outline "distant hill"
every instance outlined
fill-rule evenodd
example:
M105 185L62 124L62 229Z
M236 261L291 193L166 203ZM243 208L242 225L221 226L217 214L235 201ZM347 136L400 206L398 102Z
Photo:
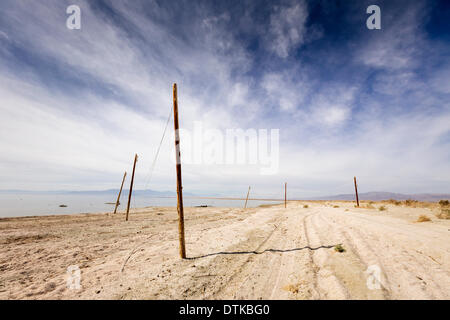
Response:
M149 190L133 190L133 194L135 195L150 196L158 197L159 196L176 196L176 192L166 191L158 191L147 189ZM71 191L65 192L63 193L72 194L84 194L88 195L97 194L113 194L117 195L119 191L119 189L107 189L109 190L91 191ZM129 193L129 189L123 189L122 194L126 195Z
M40 191L18 190L0 190L0 194L43 194L66 195L117 195L120 189L109 189L107 190L99 190L77 191L58 190L56 191ZM154 197L163 197L167 196L169 197L176 196L176 192L166 191L158 191L147 189L149 190L133 190L134 195ZM122 194L124 195L128 195L129 191L128 189L123 189ZM189 196L194 196L194 194L187 192L183 192L184 195Z
M359 193L359 200L371 200L376 201L393 199L398 200L404 200L411 199L421 201L435 202L444 199L450 199L450 194L430 194L426 193L418 194L406 194L387 192L368 192L364 193ZM355 200L355 194L341 194L339 195L335 195L319 197L310 200Z
M359 200L371 200L376 201L393 199L398 200L405 200L410 199L422 201L436 202L443 199L450 199L450 194L433 194L429 193L415 194L406 194L387 192L368 192L364 193L359 193ZM116 196L120 190L116 189L107 189L109 190L91 191L67 191L63 190L55 191L37 191L15 190L0 190L0 194L31 194L76 195L107 195ZM149 190L133 190L133 194L137 196L156 197L176 197L176 192L168 191L158 191L147 189ZM309 198L298 198L305 200L355 200L355 195L353 194L345 194L333 195ZM188 197L197 196L207 196L212 197L214 196L227 197L227 195L209 193L200 195L193 193L183 192L183 195ZM126 197L129 191L128 189L124 189L121 194Z

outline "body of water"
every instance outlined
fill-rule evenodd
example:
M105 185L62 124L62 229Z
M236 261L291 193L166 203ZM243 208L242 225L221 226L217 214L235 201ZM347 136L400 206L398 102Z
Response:
M116 197L106 194L4 194L0 194L0 218L9 217L17 217L47 215L108 212L113 212L114 208L114 204L105 204L107 203L115 203ZM193 198L184 198L184 207L192 207L206 205L216 207L244 207L245 200L198 199ZM177 198L155 198L137 195L132 197L131 208L139 208L151 206L162 207L176 207L177 203ZM256 207L262 204L275 204L280 202L270 201L265 201L249 200L247 206L250 207ZM126 211L127 197L122 197L118 211ZM60 205L68 206L61 209Z

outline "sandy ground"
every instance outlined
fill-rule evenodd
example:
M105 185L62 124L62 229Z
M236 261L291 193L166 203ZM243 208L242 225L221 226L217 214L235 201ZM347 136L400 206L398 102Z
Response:
M0 219L0 299L450 299L450 220L437 219L434 215L436 208L414 208L384 204L387 211L376 210L382 204L374 203L375 209L357 208L350 202L322 202L289 202L286 210L283 205L248 209L224 208L186 208L186 247L189 260L179 259L176 208L149 208L134 210L128 222L124 222L124 214L99 214ZM81 271L81 289L67 289L67 267L77 265ZM431 218L429 222L415 222L422 213ZM334 247L340 243L346 252L337 252Z

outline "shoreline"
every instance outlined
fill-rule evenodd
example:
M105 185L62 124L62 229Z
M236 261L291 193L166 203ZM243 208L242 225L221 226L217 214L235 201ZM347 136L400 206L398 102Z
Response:
M253 208L185 207L185 220L187 260L180 259L178 249L178 215L176 207L149 207L131 210L129 222L125 221L123 212L113 214L109 212L12 218L0 219L0 299L255 299L411 299L450 298L448 292L442 292L436 284L441 284L444 289L450 284L450 245L447 240L450 221L437 219L434 214L436 209L428 204L414 208L379 202L373 204L374 208L355 208L352 201L319 201L288 202L287 210L282 204ZM372 291L366 288L365 271L369 262L381 265L386 278L385 289ZM73 291L67 287L68 268L74 266L81 271L81 288ZM425 213L432 221L419 223L416 218ZM341 253L333 249L339 243L346 250ZM408 263L408 269L398 273L402 263ZM416 275L428 282L425 288ZM379 206L387 206L385 211L378 211Z
M69 213L59 213L51 214L51 213L21 216L10 216L0 217L0 223L2 220L17 219L24 219L37 218L54 217L77 216L100 215L104 215L113 214L113 210L108 211L81 212ZM288 198L287 203L337 203L355 203L355 200L289 200ZM250 206L247 208L267 208L284 205L284 200L280 200L276 203L266 204L260 204L256 206ZM173 208L176 209L176 206L145 206L134 208L130 208L130 212L138 210L139 211L146 209L158 208L167 209ZM195 206L186 206L185 204L184 208L219 208L238 209L241 207L219 206L208 205L207 207ZM418 206L429 207L438 207L438 203L430 201L418 201ZM360 200L360 204L377 203L392 204L392 200L381 200L377 201L369 200ZM245 198L241 199L235 198L201 198L204 199L221 199L228 200L245 201ZM118 210L117 214L125 214L124 210ZM258 201L261 199L250 199L249 197L248 201ZM267 199L262 201L276 201ZM397 201L402 204L403 206L404 201Z

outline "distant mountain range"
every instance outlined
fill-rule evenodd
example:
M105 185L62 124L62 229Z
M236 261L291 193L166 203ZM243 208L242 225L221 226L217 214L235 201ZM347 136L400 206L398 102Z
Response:
M393 199L398 200L405 200L410 199L414 200L423 201L435 202L444 199L450 199L450 194L433 194L429 193L415 194L406 194L386 192L367 192L365 193L359 193L358 195L360 200L371 200L376 201ZM329 196L317 197L310 200L355 200L355 194L341 194L339 195L333 195Z
M49 191L41 191L19 190L0 190L0 194L27 194L66 195L117 195L120 189L108 189L106 190L98 190L76 191L63 190ZM145 196L154 197L169 197L176 196L176 192L166 191L158 191L147 189L149 190L133 190L133 195ZM128 189L122 189L122 195L128 195L129 191ZM188 192L183 192L184 195L189 196L194 196L196 195Z
M176 196L176 192L166 191L158 191L152 190L148 189L150 190L133 190L133 195L152 196L156 197L159 196ZM91 194L89 195L98 194L113 194L117 195L119 191L119 189L107 189L109 190L93 191L67 191L62 193L69 194L80 194L78 195L87 194ZM130 190L126 189L123 189L122 194L128 194Z
M376 201L393 199L398 200L404 200L411 199L421 201L435 202L444 199L450 199L450 194L434 194L429 193L415 194L406 194L387 192L368 192L364 193L359 193L359 200L371 200ZM56 191L37 191L15 190L0 190L0 194L47 194L62 195L66 194L75 195L117 195L119 191L118 189L107 189L109 190L91 191L66 191L62 190ZM138 196L159 197L175 197L177 192L166 191L144 190L134 190L133 194ZM300 197L300 199L309 200L355 200L355 194L340 194L338 195L334 195L306 198ZM200 195L210 197L219 196L226 197L226 195L213 194L209 193ZM201 196L197 194L187 192L183 192L183 195L188 196ZM125 196L128 195L128 189L124 189L121 194ZM299 199L299 197L292 196L293 199Z

